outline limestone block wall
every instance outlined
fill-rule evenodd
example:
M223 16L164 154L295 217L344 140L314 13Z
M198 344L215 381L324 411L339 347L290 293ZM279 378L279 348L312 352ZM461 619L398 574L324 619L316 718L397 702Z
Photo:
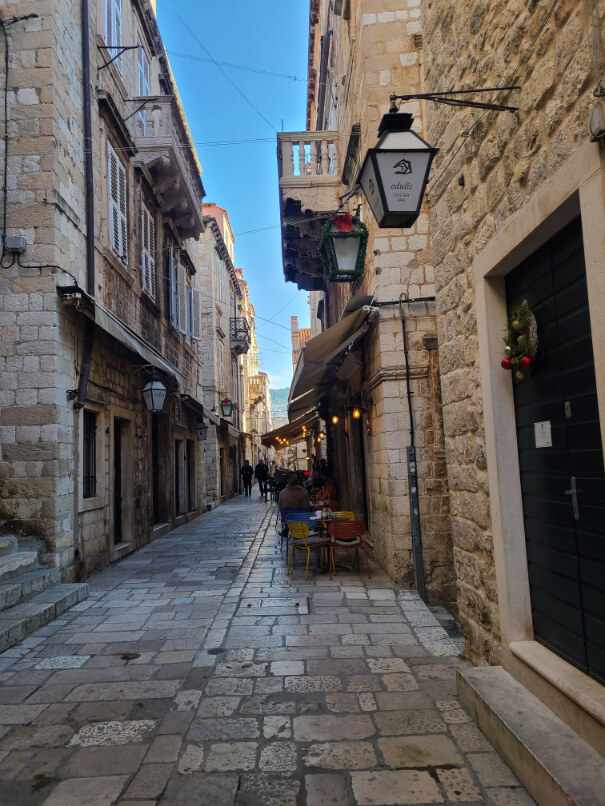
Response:
M442 381L443 410L460 619L473 660L498 663L500 635L489 499L482 398L479 376L473 259L490 243L512 214L518 211L587 138L587 121L595 81L590 62L590 41L586 32L583 4L568 0L560 0L551 14L550 4L511 0L486 3L481 0L462 0L457 4L436 0L423 6L426 86L429 90L520 84L522 91L493 95L493 100L521 107L518 114L445 109L432 104L427 110L427 140L441 149L434 165L429 190ZM493 325L503 332L505 321ZM605 13L605 4L600 3L601 19Z
M379 318L364 339L364 372L363 399L369 420L364 442L371 544L376 558L398 583L414 585L408 486L407 449L410 439L402 329L398 303L402 293L410 297L431 297L435 292L428 209L423 211L414 226L408 229L379 229L362 194L349 201L352 210L360 203L360 214L369 231L365 275L355 286L332 284L328 294L329 324L336 322L349 296L371 294L380 305ZM421 0L359 0L352 2L350 22L331 14L329 2L321 3L320 34L332 28L329 57L330 75L325 114L319 115L320 127L339 130L341 155L345 154L353 124L360 124L360 148L345 191L352 187L366 150L376 144L381 116L388 111L390 94L423 92ZM418 465L426 583L429 598L455 607L451 536L439 394L439 364L432 338L430 351L423 337L436 334L435 305L406 306ZM418 102L408 102L400 108L415 115L415 128L422 134L425 111Z
M0 520L3 530L44 539L49 560L65 566L73 556L74 512L74 488L71 473L74 457L74 416L66 404L66 391L73 387L74 350L71 328L59 306L55 284L74 284L70 275L55 268L60 266L84 284L83 193L83 161L81 127L81 71L79 17L68 12L67 4L61 0L4 2L3 18L34 13L40 16L7 27L10 54L8 81L8 175L6 191L7 235L24 236L28 248L20 260L28 269L14 263L0 276L0 322L4 328L0 356L0 423L1 433Z

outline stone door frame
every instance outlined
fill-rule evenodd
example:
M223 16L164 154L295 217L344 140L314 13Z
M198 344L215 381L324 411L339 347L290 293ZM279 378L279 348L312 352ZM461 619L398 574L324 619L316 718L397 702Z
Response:
M509 220L474 261L479 354L495 564L503 649L503 665L526 684L545 685L544 698L556 704L558 695L564 694L580 706L580 710L600 714L599 721L604 722L603 687L533 640L533 634L518 456L515 435L515 409L510 375L501 370L503 332L507 315L504 277L514 268L577 216L581 216L602 440L605 446L605 319L598 309L605 299L605 243L603 236L605 217L605 160L600 155L598 144L586 142L567 161ZM573 727L581 730L582 717L576 714Z

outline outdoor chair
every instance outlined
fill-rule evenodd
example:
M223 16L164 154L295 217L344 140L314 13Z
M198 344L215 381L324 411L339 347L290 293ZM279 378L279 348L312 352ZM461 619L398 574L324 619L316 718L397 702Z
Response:
M285 508L278 511L278 519L281 525L279 532L280 538L280 553L282 550L284 537L286 540L286 556L288 556L289 538L288 521L293 520L305 523L312 528L316 525L310 517L312 513L306 510L296 510Z
M368 578L371 578L367 551L363 543L363 536L366 531L366 525L364 521L357 521L353 520L348 522L330 522L328 525L328 533L330 537L330 557L329 561L330 579L332 578L332 570L335 576L335 561L334 554L337 549L345 549L350 550L353 558L353 552L354 550L358 570L359 568L359 559L358 552L360 547L364 553Z
M332 515L333 519L337 520L346 521L355 521L355 514L351 511L332 511Z
M330 547L330 540L317 534L311 534L306 523L290 520L288 523L289 535L292 541L287 571L288 576L294 559L295 550L303 550L307 552L307 557L305 571L305 581L307 581L311 550L316 551L316 562L318 569L320 564L320 558L319 553L321 548L326 547ZM331 553L328 558L330 562Z

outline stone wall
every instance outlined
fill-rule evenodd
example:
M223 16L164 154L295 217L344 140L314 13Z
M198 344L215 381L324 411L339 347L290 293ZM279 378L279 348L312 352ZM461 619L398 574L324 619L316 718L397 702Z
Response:
M402 293L410 297L432 297L435 292L428 211L423 211L412 229L379 229L362 194L349 201L349 210L360 204L360 215L370 231L364 278L353 286L332 283L328 295L329 325L337 322L349 296L371 294L378 303L386 303L379 311L377 320L364 340L365 365L362 398L369 419L364 442L369 516L369 541L375 556L394 579L406 585L414 585L408 487L407 448L410 438L402 328L398 302ZM325 129L337 128L341 135L339 143L341 169L353 124L359 124L361 136L356 164L344 193L353 185L364 154L377 142L380 119L389 109L389 95L422 91L422 34L420 0L359 0L351 3L351 22L328 15L329 3L321 3L320 33L333 28L330 57L334 109L323 123ZM439 364L435 349L428 350L425 338L436 332L435 309L431 303L404 307L407 322L412 396L418 454L419 489L427 595L432 602L441 601L455 609L455 595L448 498L439 395ZM416 115L415 129L422 132L424 111L418 102L405 103L400 109Z
M102 69L104 58L96 37L103 34L104 0L90 2L90 32L95 223L95 288L88 290L86 278L81 35L79 5L65 0L25 0L2 3L3 18L33 13L39 16L7 27L10 50L8 135L7 234L25 237L28 246L18 265L5 257L0 282L0 324L4 329L0 354L0 529L42 539L46 546L43 559L73 573L75 550L83 552L90 570L114 559L112 543L113 503L111 491L112 433L114 415L127 423L129 472L124 516L128 524L129 551L151 538L150 461L150 421L141 397L144 361L95 328L87 406L98 412L107 432L100 442L99 480L104 492L103 501L81 503L81 411L74 410L71 391L79 388L84 350L84 317L63 305L56 287L76 285L90 293L167 356L187 379L186 388L170 391L167 406L180 402L179 391L201 398L201 374L196 343L169 325L164 294L166 238L179 241L176 222L166 217L167 229L157 226L157 301L144 300L141 287L140 199L151 178L133 164L114 115L102 115L96 91L99 86L110 92L122 120L132 111L130 99L137 93L136 61L131 50L123 56L124 73L120 77L115 65ZM121 262L109 248L107 173L107 140L117 147L127 172L128 222L128 262ZM170 414L168 444L176 438L195 439L196 416L183 410L179 421ZM133 5L123 2L124 43L135 41L137 30ZM160 92L160 60L151 56L151 93ZM199 506L204 508L201 448L196 456Z
M594 83L582 3L561 0L550 15L550 4L512 0L493 2L462 0L457 4L436 0L424 5L425 81L429 90L520 85L522 91L489 95L487 99L521 107L518 114L429 106L427 140L441 149L433 168L429 191L436 286L445 435L460 619L474 661L499 662L500 635L489 499L482 398L479 375L473 260L544 183L587 138L587 119ZM493 325L504 331L505 321Z

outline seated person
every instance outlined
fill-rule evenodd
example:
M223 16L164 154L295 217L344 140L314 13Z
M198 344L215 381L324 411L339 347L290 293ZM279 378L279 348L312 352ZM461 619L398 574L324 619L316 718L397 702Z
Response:
M308 493L299 483L296 475L289 475L286 486L279 495L278 504L279 509L299 510L310 511L310 502Z

